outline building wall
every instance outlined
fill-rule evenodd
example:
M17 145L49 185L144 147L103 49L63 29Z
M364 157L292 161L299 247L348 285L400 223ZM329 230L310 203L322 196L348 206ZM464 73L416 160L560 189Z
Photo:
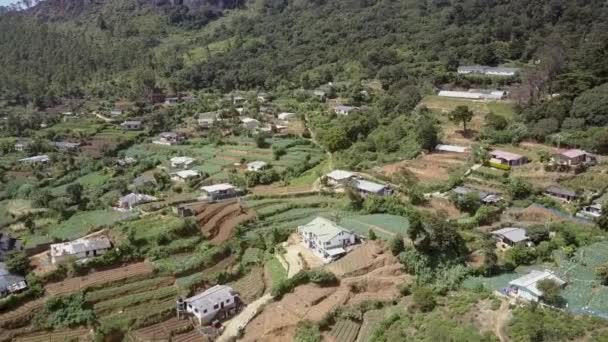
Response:
M51 262L54 264L62 263L67 261L70 260L74 259L78 260L91 257L100 256L106 253L109 249L98 249L100 250L93 251L89 251L88 256L86 252L79 253L66 255L52 255L51 253Z

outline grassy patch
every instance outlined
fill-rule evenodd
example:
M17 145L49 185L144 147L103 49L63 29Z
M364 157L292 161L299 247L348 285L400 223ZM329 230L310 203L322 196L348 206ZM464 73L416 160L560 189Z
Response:
M282 265L276 257L273 257L267 261L265 265L269 273L271 278L272 286L273 287L277 286L280 282L287 278L287 271Z
M121 220L128 218L132 214L128 213L123 213L113 210L96 210L92 211L86 211L77 213L59 225L50 228L49 233L51 236L60 240L71 240L79 238L103 226L109 226Z

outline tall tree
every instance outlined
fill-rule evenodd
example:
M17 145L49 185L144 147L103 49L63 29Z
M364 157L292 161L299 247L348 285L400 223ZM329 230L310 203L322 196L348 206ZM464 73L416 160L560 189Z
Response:
M464 105L459 105L453 110L449 113L449 119L454 122L462 123L463 127L463 135L467 136L467 124L473 119L474 113L470 110L468 106Z

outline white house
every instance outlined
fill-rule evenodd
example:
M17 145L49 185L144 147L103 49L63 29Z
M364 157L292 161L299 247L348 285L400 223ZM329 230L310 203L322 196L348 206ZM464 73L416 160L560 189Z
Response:
M109 250L111 249L111 242L105 235L93 238L83 238L68 242L53 244L50 247L50 255L52 264L56 264L64 262L71 259L79 260L103 255Z
M356 178L355 174L347 171L341 170L334 170L327 174L326 173L326 177L328 184L334 186L339 185L343 185L347 183L348 183Z
M247 117L243 117L242 119L241 117L242 126L247 129L255 129L259 127L260 123L258 120L251 118Z
M232 185L227 183L218 184L207 186L202 186L200 189L204 198L211 200L219 200L237 197L239 193L236 188Z
M186 312L194 316L198 325L205 325L211 323L214 319L225 318L235 313L241 305L241 301L238 292L226 285L216 285L201 293L189 298L182 300L178 300L178 307L182 304L185 308Z
M118 199L117 204L118 209L126 210L130 210L137 205L151 202L157 200L157 198L149 195L136 193L131 193Z
M332 261L346 254L346 247L356 243L356 236L350 231L323 217L318 217L306 225L298 226L297 231L304 245L326 261Z
M247 169L248 171L257 172L264 170L268 165L269 164L263 161L255 161L247 164Z
M346 116L355 111L358 110L358 107L347 106L343 105L339 105L334 107L334 111L337 115L341 115Z
M381 196L390 195L392 192L391 188L387 185L373 182L365 180L355 180L354 185L358 192L364 196L371 195L376 195Z
M287 112L283 112L279 114L278 115L278 119L284 121L288 121L295 118L296 117L296 113Z
M30 164L46 164L50 162L50 159L48 155L39 155L37 156L36 156L20 159L19 162Z
M6 267L4 263L0 262L0 298L6 295L18 292L27 288L28 287L25 278L19 275L9 272Z
M188 167L195 162L195 159L190 157L181 156L179 157L174 157L170 159L170 163L172 168L184 168Z
M509 282L509 286L507 290L508 294L514 297L523 299L528 301L537 302L539 301L543 294L541 290L539 290L537 286L540 281L548 279L555 281L560 286L562 287L567 283L558 277L552 272L548 270L541 271L533 270L526 275Z
M188 180L196 178L200 176L200 172L196 170L183 170L176 172L172 173L171 178L172 181L177 182L183 182L181 183L188 181Z

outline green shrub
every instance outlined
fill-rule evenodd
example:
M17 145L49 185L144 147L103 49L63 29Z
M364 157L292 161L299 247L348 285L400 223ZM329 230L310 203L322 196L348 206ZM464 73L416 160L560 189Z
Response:
M433 291L429 288L425 287L417 287L413 292L413 304L414 308L422 312L427 312L431 311L435 308L436 304L435 295Z
M271 294L278 299L282 298L282 296L293 291L298 286L311 282L323 286L337 285L338 281L337 277L331 272L323 270L310 270L308 271L300 271L291 278L285 279L281 281L271 289Z

